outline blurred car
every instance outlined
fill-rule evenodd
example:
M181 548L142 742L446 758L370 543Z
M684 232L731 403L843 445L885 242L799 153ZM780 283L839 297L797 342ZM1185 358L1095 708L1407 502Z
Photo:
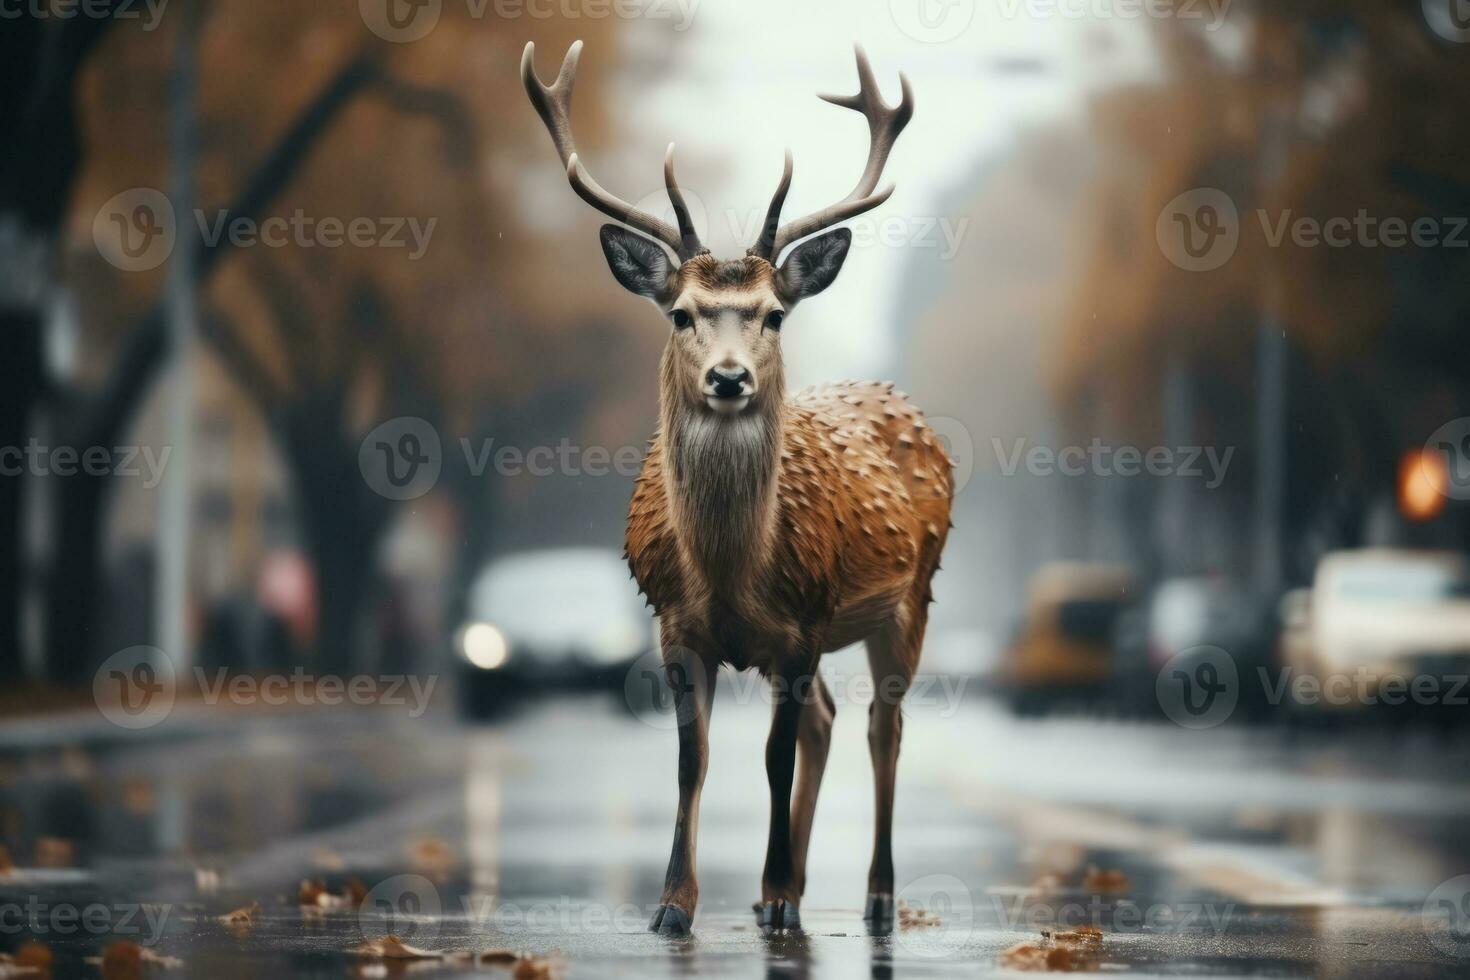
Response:
M1283 666L1290 669L1290 684L1306 678L1303 695L1287 698L1296 711L1360 709L1384 702L1382 684L1391 677L1403 688L1391 697L1410 701L1411 685L1419 683L1421 694L1413 697L1427 707L1449 698L1470 674L1470 570L1463 555L1453 552L1376 548L1331 553L1318 563L1312 588L1290 592L1284 599L1280 649ZM1459 696L1470 696L1470 690L1461 690Z
M622 558L611 550L584 548L535 551L507 556L490 563L473 582L468 595L466 620L455 637L464 705L471 713L512 691L549 687L591 688L621 682L629 665L652 646L652 620Z
M1119 653L1112 697L1125 712L1152 716L1158 713L1156 682L1162 669L1191 671L1191 660L1211 658L1223 650L1235 665L1239 684L1239 709L1241 716L1263 716L1270 706L1262 671L1268 677L1275 664L1273 653L1279 629L1276 613L1268 602L1233 580L1219 576L1191 576L1166 579L1156 586L1144 604L1120 622L1117 638Z
M1133 599L1133 575L1127 568L1114 565L1079 563L1055 563L1044 566L1033 575L1028 587L1026 612L1016 635L1004 651L995 678L996 690L1021 714L1039 713L1060 702L1093 700L1104 694L1114 672L1113 636L1116 623Z

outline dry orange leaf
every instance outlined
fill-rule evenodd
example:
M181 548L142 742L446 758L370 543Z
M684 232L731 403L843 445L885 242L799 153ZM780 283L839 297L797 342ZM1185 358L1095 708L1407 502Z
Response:
M183 966L183 961L173 957L162 956L132 941L117 941L106 947L101 958L89 958L86 962L101 965L103 980L137 980L142 977L147 969L174 969Z
M253 926L255 914L261 909L259 903L253 901L248 905L234 910L224 915L217 917L217 920L228 925L240 927Z
M999 955L998 966L1024 972L1070 972L1093 969L1097 964L1098 955L1103 943L1103 932L1094 926L1081 926L1074 930L1054 933L1043 931L1041 943L1022 942L1006 949Z
M544 959L528 956L523 956L516 960L512 970L512 977L516 980L553 980L557 972L553 962Z
M399 937L390 935L364 944L354 949L352 953L361 956L384 959L445 959L446 953L413 947L403 942Z

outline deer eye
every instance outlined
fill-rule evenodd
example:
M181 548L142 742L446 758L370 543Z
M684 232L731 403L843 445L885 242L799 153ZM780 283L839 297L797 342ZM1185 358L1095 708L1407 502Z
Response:
M784 310L777 309L769 312L766 316L764 322L764 328L775 331L780 331L784 318Z
M678 330L682 330L693 326L693 319L685 310L679 309L675 309L670 313L670 317L674 326Z

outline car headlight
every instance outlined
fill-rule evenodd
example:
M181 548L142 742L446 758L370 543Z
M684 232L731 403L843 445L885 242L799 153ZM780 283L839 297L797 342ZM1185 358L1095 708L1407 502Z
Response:
M475 622L467 625L459 632L459 645L462 655L474 666L483 670L494 670L504 665L509 657L509 644L503 633L493 625L485 622Z

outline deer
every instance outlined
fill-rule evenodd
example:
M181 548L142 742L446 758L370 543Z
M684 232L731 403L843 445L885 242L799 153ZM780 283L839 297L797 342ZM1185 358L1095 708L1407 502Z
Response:
M656 305L670 331L658 368L658 425L633 487L624 550L634 579L656 613L660 654L678 723L678 807L664 887L648 928L661 935L689 934L698 904L696 841L700 799L709 763L709 725L719 667L759 671L772 692L772 718L764 753L771 812L757 915L767 933L800 929L808 847L837 704L818 668L821 656L862 641L874 679L867 734L875 777L875 834L863 916L874 930L891 930L895 910L892 829L903 700L917 669L932 596L931 584L949 531L954 462L920 411L891 383L848 381L811 388L787 397L780 340L793 307L832 285L850 249L852 230L832 227L883 204L894 188L876 189L895 141L913 114L913 95L903 74L899 105L885 104L863 48L856 47L859 93L820 99L863 114L870 130L867 161L856 187L837 203L787 222L779 220L794 172L790 149L756 243L740 258L720 261L702 243L674 174L672 143L664 156L664 180L676 226L607 192L589 173L572 138L571 101L582 44L576 41L550 86L537 76L533 42L524 48L520 73L530 100L546 126L575 194L616 222L600 227L600 246L615 282Z

